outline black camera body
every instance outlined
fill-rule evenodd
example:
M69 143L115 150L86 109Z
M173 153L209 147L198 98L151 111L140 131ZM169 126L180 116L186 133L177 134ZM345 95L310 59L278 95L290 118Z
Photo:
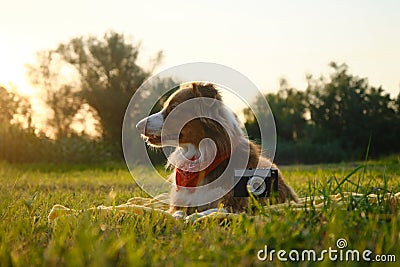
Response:
M236 169L234 179L234 197L249 197L249 191L256 197L269 197L272 191L278 192L278 169L274 168L261 168L259 169Z

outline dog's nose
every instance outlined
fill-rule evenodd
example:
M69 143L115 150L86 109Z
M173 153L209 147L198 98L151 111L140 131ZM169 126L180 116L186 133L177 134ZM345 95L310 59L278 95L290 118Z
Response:
M145 131L147 122L147 118L145 118L143 119L136 124L136 128L141 134L145 134Z

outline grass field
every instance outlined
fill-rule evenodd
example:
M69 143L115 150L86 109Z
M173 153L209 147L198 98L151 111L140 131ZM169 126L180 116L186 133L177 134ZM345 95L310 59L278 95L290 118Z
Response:
M259 265L288 266L294 264L301 266L338 265L326 256L323 261L287 262L280 261L275 257L272 262L257 260L257 252L265 248L285 251L311 249L320 252L327 248L337 249L336 243L339 238L344 238L348 244L346 249L363 251L367 249L373 251L373 256L380 254L396 255L397 265L400 261L400 212L397 205L382 198L375 204L370 204L365 197L339 206L333 202L327 202L321 210L313 209L295 211L290 209L261 213L262 220L256 220L250 216L243 215L232 221L212 221L197 223L172 222L155 213L139 216L114 213L104 216L88 213L72 217L62 217L51 223L46 218L53 205L60 204L76 209L84 209L99 205L111 205L124 203L131 196L143 196L124 165L87 166L19 165L0 163L0 266L140 266L144 265L165 266L244 266ZM400 191L400 156L396 155L377 161L322 165L282 167L282 171L287 180L301 196L337 194L346 191L381 194ZM381 265L377 262L338 261L340 265L363 266L367 264Z

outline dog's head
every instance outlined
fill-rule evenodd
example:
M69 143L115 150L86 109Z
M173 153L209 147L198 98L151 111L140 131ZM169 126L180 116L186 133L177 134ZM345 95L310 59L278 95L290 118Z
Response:
M136 126L139 131L149 145L157 147L170 145L177 146L181 146L187 144L191 144L198 147L201 140L205 138L210 138L214 140L218 136L222 139L229 140L227 128L236 130L240 129L234 115L230 112L222 105L220 93L213 84L197 82L178 90L169 97L161 111L141 120ZM167 120L168 124L168 131L165 131L165 126ZM197 98L203 101L189 101ZM209 114L205 116L203 115L196 117L196 114ZM210 117L219 118L218 122ZM186 122L188 117L193 118ZM181 105L185 103L189 103L189 105ZM184 120L185 124L181 127Z

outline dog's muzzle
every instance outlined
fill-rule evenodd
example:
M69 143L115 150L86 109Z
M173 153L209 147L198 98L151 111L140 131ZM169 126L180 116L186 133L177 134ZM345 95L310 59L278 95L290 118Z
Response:
M164 123L163 110L159 112L151 115L150 116L143 119L136 124L136 127L139 132L144 135L149 135L147 134L160 136L161 135L161 131Z
M136 128L140 133L144 135L146 131L147 117L141 120L136 124Z

